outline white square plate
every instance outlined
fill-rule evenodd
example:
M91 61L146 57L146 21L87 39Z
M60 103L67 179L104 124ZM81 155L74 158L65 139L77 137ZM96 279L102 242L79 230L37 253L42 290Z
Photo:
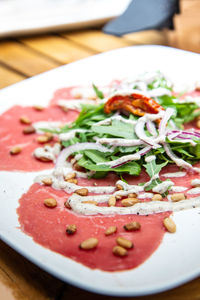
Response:
M0 217L0 231L2 240L40 267L61 279L79 287L95 292L109 295L124 296L131 296L151 294L170 289L196 277L200 274L200 262L199 258L200 248L199 230L200 226L200 208L175 213L174 217L177 227L176 234L166 234L160 246L148 260L136 269L120 272L105 272L98 270L92 270L74 261L47 249L34 242L30 236L26 235L18 229L19 225L16 212L18 201L23 192L27 191L37 173L11 172L0 172L0 200L1 204ZM135 46L120 49L91 57L53 70L24 81L0 91L0 114L14 104L28 105L37 104L47 104L55 90L62 87L79 84L84 85L94 82L95 84L108 83L113 79L118 79L126 77L131 77L145 71L161 70L175 82L179 83L183 82L190 83L200 79L200 56L196 54L166 47L158 46Z

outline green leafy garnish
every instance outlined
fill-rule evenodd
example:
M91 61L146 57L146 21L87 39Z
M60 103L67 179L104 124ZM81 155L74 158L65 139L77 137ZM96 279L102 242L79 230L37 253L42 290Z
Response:
M100 99L104 99L104 95L102 91L99 90L95 84L92 84L92 86L95 92L97 97Z
M108 134L115 137L118 137L126 139L132 139L136 138L136 135L134 133L134 126L131 124L123 122L117 120L113 120L111 125L103 126L97 126L93 125L92 127L92 131L99 134Z
M168 164L168 162L164 162L160 164L156 164L156 160L155 159L143 165L145 167L146 171L150 178L156 177L157 178L153 179L151 183L147 186L145 188L146 191L152 190L153 188L162 182L159 177L159 174L162 168ZM149 155L149 154L145 156L148 157Z
M135 130L134 122L127 122L131 120L137 121L140 117L132 114L127 115L123 115L123 111L118 111L123 119L113 117L115 113L106 114L104 111L104 105L103 101L98 100L101 104L97 105L85 104L81 106L81 111L77 119L69 125L68 124L59 130L50 130L44 129L43 132L51 132L56 134L69 132L74 129L74 137L66 141L62 141L62 147L68 147L71 145L83 143L104 143L103 146L108 148L110 151L103 153L96 150L84 150L77 152L82 154L82 157L76 162L90 172L91 176L95 178L103 178L110 172L115 172L122 181L126 182L124 175L138 176L143 168L152 180L145 186L145 190L149 191L158 185L168 180L161 181L159 174L162 169L169 164L174 164L173 156L168 156L165 150L167 144L176 157L192 165L200 160L200 138L191 135L189 141L185 139L170 138L170 134L165 136L163 141L159 140L159 148L153 147L146 155L139 157L137 161L123 160L123 164L120 164L120 159L127 155L135 154L143 148L147 146L148 141L141 139L139 146L120 146L109 144L108 140L102 142L101 138L120 139L120 145L123 140L134 140L139 139ZM165 109L172 107L175 113L167 123L166 130L170 131L175 129L182 128L184 124L194 120L200 113L197 103L184 103L184 101L180 101L172 94L168 93L168 91L172 91L172 87L168 80L159 72L156 78L146 84L146 89L151 90L159 88L163 88L168 90L166 95L153 98ZM99 99L104 99L104 94L94 83L92 86L96 94ZM148 130L147 126L143 126L143 133L150 138L154 139L153 135ZM133 85L134 88L140 89L140 80L136 80ZM119 159L119 163L117 167L110 167L110 163ZM150 155L154 155L156 158L148 162L144 160ZM159 124L154 122L157 134L159 136ZM81 133L79 129L85 129ZM107 122L97 123L105 120Z

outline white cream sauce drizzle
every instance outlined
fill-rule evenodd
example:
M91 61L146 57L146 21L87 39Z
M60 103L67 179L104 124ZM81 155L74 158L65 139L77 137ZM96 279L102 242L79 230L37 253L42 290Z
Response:
M60 152L61 148L61 145L59 143L55 143L54 146L46 145L43 147L39 147L34 150L33 154L36 158L40 159L42 158L46 158L48 160L55 162L57 157Z
M130 146L143 145L144 143L138 139L131 139L115 138L97 138L96 141L101 144L108 144L114 146Z
M200 186L200 179L195 179L191 181L191 185L195 187L196 187Z
M133 214L137 213L142 214L147 214L164 211L171 210L175 211L193 207L194 206L200 206L198 199L196 201L194 198L183 201L181 205L173 205L173 207L169 206L162 202L158 205L159 204L139 203L133 207L127 208L122 208L116 207L112 209L107 207L93 207L93 205L85 204L77 205L70 201L70 205L72 205L72 209L77 212L83 214L110 214L114 213L121 214ZM145 187L126 184L126 183L120 180L116 183L121 185L124 190L120 190L115 192L115 187L91 187L85 186L89 191L95 193L114 193L115 197L117 195L125 196L130 193L134 193L138 194L138 199L150 198L154 195L151 193L141 193ZM67 193L71 193L78 189L82 187L71 183L67 183L63 180L59 181L58 179L54 181L53 187L57 189L64 189ZM111 195L102 195L90 196L86 199L86 197L81 197L82 201L85 200L94 200L100 203L107 202ZM64 170L57 170L57 172L54 171L54 175L60 176ZM184 187L177 187L181 189L176 191L183 191ZM39 183L41 180L41 176L38 181ZM67 175L67 168L65 172ZM174 189L174 192L176 187L173 187ZM51 178L54 179L53 175ZM79 171L75 173L80 173Z
M187 200L183 200L178 202L158 201L154 201L138 203L131 207L101 207L89 204L82 204L85 198L75 194L69 197L69 203L72 209L77 213L87 215L104 214L102 215L118 214L122 215L131 214L137 214L144 215L162 212L169 211L178 211L182 210L196 207L200 207L200 197L192 198ZM90 199L98 202L98 198L91 195Z
M152 198L154 194L152 193L151 193L145 192L147 193L143 193L139 194L137 198L140 199L144 199L148 198L151 199Z
M136 160L140 160L142 153L146 152L147 153L151 148L150 146L146 146L146 147L134 154L126 155L122 157L121 157L118 159L112 161L100 163L97 163L97 165L108 165L112 167L119 165L126 162Z
M177 191L177 193L180 192L186 191L188 188L187 187L179 186L173 186L170 188L170 192L171 191L176 193Z
M87 188L89 192L99 195L86 196L82 197L76 194L69 197L69 203L73 211L82 214L86 215L103 214L105 215L110 214L142 214L140 215L150 214L167 211L177 211L194 207L200 207L200 197L183 200L175 203L163 201L156 201L144 202L138 203L131 207L101 207L89 204L82 203L82 201L91 200L95 201L98 203L108 202L111 195L118 196L116 195L126 196L131 193L136 193L139 199L152 198L153 193L148 193L144 192L145 184L144 186L132 185L127 184L123 181L119 180L115 183L122 186L123 190L116 190L116 186L82 186L64 181L63 176L71 172L75 172L71 169L66 167L64 168L59 168L53 171L51 175L48 175L52 179L53 183L53 188L58 189L62 189L68 193L72 193L81 188ZM173 183L168 181L167 184L161 185L159 187L159 191L153 191L158 192L166 190ZM35 182L41 183L43 178L48 177L45 175L41 175L36 178ZM178 187L171 187L177 192L188 188L176 186ZM79 172L75 171L79 178ZM199 187L198 193L200 193L200 189ZM176 191L176 188L180 189Z
M149 163L150 162L156 159L156 156L155 155L151 155L145 158L145 162Z
M173 178L174 177L175 178L182 177L186 176L186 172L181 172L180 170L180 172L166 173L161 175L164 177L169 178Z
M200 194L200 187L197 187L193 188L187 191L187 193L192 195L199 194Z
M153 192L162 194L166 192L169 188L170 187L174 185L175 184L171 181L165 181L161 183L156 186L152 189Z

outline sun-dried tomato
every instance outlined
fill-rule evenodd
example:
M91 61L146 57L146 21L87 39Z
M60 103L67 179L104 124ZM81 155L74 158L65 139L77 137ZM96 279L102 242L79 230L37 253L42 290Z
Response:
M135 115L139 116L143 116L146 113L150 113L155 114L162 110L164 110L164 108L160 105L153 99L140 94L138 94L132 93L134 94L126 95L116 95L110 98L105 104L104 109L105 113L109 114L113 111L120 110L124 110L130 112Z

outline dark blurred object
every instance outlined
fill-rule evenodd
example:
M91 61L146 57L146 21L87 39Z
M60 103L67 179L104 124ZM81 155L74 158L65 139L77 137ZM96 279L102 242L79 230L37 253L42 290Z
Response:
M120 36L128 33L147 30L154 29L160 30L164 28L174 29L173 18L174 15L180 13L179 0L133 0L130 4L126 10L121 16L114 20L108 23L103 27L103 31L106 33L115 35Z

